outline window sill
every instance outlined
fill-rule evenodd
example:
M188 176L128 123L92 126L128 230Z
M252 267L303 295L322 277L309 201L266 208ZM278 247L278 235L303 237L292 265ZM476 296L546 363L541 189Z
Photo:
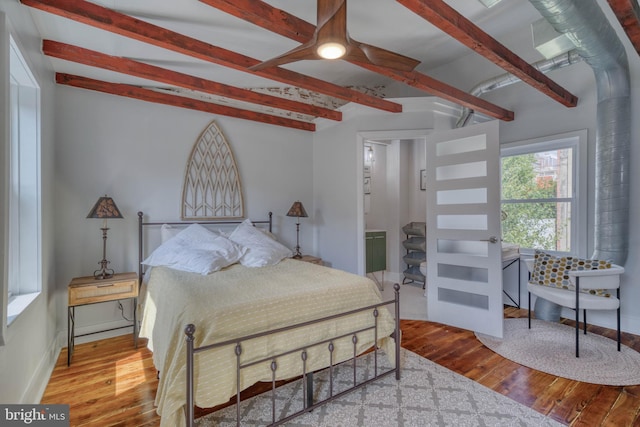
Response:
M9 326L36 298L41 292L33 292L35 293L24 294L15 296L11 298L8 305L7 318L7 326Z

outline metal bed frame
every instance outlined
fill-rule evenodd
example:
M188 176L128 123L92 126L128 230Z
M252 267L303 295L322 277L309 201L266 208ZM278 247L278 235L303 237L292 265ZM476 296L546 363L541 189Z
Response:
M400 359L399 294L400 284L394 284L395 295L394 299L384 302L317 319L225 341L195 348L194 343L194 334L197 328L192 324L187 325L185 332L187 344L186 379L186 392L187 398L185 406L186 426L195 427L194 408L194 359L196 354L224 346L235 345L236 365L236 425L240 427L240 404L241 400L240 375L242 369L258 364L269 363L272 374L271 383L271 408L272 418L270 426L277 426L381 378L394 373L396 380L400 380ZM373 321L371 326L358 329L302 347L295 348L277 354L266 356L258 360L248 363L242 363L241 356L243 352L242 343L254 339L345 317L367 311L371 311ZM276 420L276 375L278 367L278 358L287 355L299 352L302 365L302 393L300 398L303 403L303 409ZM395 316L395 326L392 336L395 342L395 367L379 373L378 364L378 355L380 351L377 346L378 338L378 323L379 307L394 304ZM326 344L329 358L329 377L329 397L313 402L313 372L307 372L306 364L308 348ZM334 395L333 370L336 365L333 359L334 341L350 337L353 344L353 356L343 363L353 362L353 385ZM356 366L358 334L373 330L374 334L374 347L373 351L374 363L373 376L358 383Z
M396 283L394 287L395 293L394 299L376 304L317 319L199 347L194 346L195 325L189 324L184 329L187 344L186 377L186 403L184 408L187 427L195 426L194 358L196 354L224 346L234 345L234 351L236 358L236 425L240 427L240 374L242 369L262 363L269 363L272 374L271 384L272 422L269 426L277 426L381 378L394 373L396 380L400 380L400 332L399 321L400 317L399 298L400 285ZM371 325L341 334L304 347L295 348L276 354L271 354L250 363L243 363L241 359L243 352L242 344L251 340L341 318L368 311L372 312ZM303 409L276 420L275 405L276 375L278 367L277 358L296 353L300 354L302 366L302 393ZM379 349L377 343L379 338L378 331L379 308L393 304L395 317L394 330L390 337L395 341L395 367L379 373L378 362ZM326 344L329 361L328 366L323 369L329 369L329 397L313 402L313 372L306 372L307 349ZM373 330L374 336L373 354L374 360L373 376L358 383L356 375L356 366L358 334ZM183 226L195 223L208 225L240 224L244 219L234 220L176 221L172 222L163 221L144 222L142 212L138 212L139 244L139 277L142 284L143 268L143 229L147 226L175 225ZM352 361L353 367L353 386L334 394L333 379L334 366ZM350 337L353 345L353 356L346 361L335 363L333 359L334 341ZM268 220L251 221L255 224L268 225L268 230L272 232L272 213L268 212Z

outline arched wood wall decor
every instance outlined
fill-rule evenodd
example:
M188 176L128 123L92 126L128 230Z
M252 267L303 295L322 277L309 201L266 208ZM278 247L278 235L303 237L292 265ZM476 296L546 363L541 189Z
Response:
M237 166L230 146L223 134L213 121L201 134L194 145L187 163L182 195L182 208L181 217L186 220L197 219L240 218L244 216L243 195Z

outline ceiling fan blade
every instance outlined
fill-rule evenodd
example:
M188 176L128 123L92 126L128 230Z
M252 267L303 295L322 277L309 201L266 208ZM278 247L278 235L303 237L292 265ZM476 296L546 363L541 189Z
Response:
M346 0L317 0L317 15L318 23L313 38L307 42L283 54L248 68L255 71L301 60L307 60L322 59L317 52L317 46L325 42L339 42L348 48L348 37L346 29Z
M283 54L250 67L249 70L256 71L301 60L308 60L319 59L316 53L315 38L314 39L291 50Z
M420 62L412 58L377 47L356 41L349 37L347 29L347 7L346 0L317 0L317 26L313 38L306 43L279 56L253 66L248 69L255 71L301 60L322 59L317 51L318 46L330 42L342 44L346 49L346 55L341 58L358 62L369 63L374 65L404 71L412 71Z
M361 57L364 56L365 60L364 62L369 62L375 65L403 71L411 71L420 64L420 61L382 48L355 41L356 40L351 39L351 48L345 59L363 62Z

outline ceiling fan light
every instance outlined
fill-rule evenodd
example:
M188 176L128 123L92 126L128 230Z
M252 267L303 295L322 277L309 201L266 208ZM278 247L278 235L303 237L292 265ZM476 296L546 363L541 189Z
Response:
M342 44L335 42L327 42L319 45L317 49L317 52L319 56L325 59L337 59L342 57L346 52L346 47Z

